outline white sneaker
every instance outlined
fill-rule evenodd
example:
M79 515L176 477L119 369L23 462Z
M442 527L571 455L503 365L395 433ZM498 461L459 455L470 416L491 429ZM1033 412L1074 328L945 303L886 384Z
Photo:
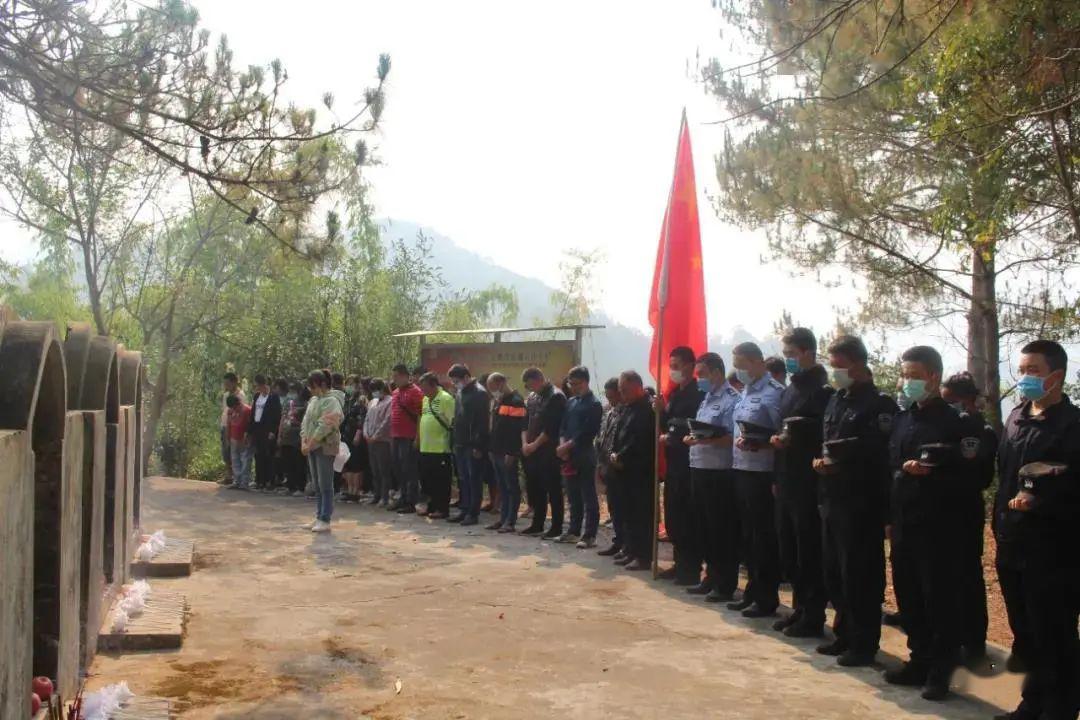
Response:
M313 530L314 526L319 522L316 520L312 521L302 524L301 528L305 530Z
M292 497L304 497L304 492L302 491L296 490L298 491L293 491L291 494Z
M322 521L316 521L311 528L311 532L318 533L329 532L331 529L330 523Z
M579 549L587 549L595 547L596 543L595 539L590 537L586 537L581 539L575 546Z
M579 536L566 532L559 536L555 541L559 543L564 543L575 544L579 542L580 538Z

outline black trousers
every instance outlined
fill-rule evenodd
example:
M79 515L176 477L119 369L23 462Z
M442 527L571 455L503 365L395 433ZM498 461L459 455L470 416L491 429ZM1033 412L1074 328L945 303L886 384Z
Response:
M961 630L959 577L961 554L958 533L930 526L913 526L902 524L893 526L891 553L894 586L900 613L907 634L912 663L926 668L939 677L946 675L957 665ZM956 513L947 513L955 521Z
M276 440L270 438L264 434L255 436L254 441L255 483L257 487L267 488L272 486L275 478L275 462Z
M551 531L562 531L564 516L564 499L559 464L554 454L550 452L541 451L523 459L526 476L526 490L533 513L531 528L542 528L550 505L552 520Z
M1078 614L1080 610L1080 572L1077 568L1056 567L1044 562L1019 564L1006 561L998 554L997 572L1014 640L1013 651L1025 660L1029 668L1022 690L1022 700L1018 709L1024 717L1039 717L1048 720L1075 720L1080 709L1080 641L1077 630Z
M881 622L881 607L885 584L884 531L879 514L864 503L846 504L831 502L822 507L823 565L828 596L837 614L834 627L837 637L857 652L872 653L877 651L880 642Z
M284 475L286 488L291 492L304 492L306 484L306 478L307 462L298 446L282 445L280 451L279 464Z
M691 468L692 503L696 516L695 526L706 565L706 582L720 593L730 595L736 591L739 577L739 554L740 524L733 470L716 470Z
M655 504L652 467L645 474L640 471L620 472L619 479L624 485L626 492L627 524L627 541L625 547L627 554L645 563L651 563L653 559L653 535L655 528Z
M673 547L676 573L679 577L696 582L700 579L701 569L704 558L696 523L696 517L693 510L692 485L689 464L683 465L670 462L667 466L664 484L664 519L667 536Z
M429 498L428 507L429 512L449 513L453 459L451 455L438 453L419 453L419 469L421 486Z
M601 476L604 483L609 515L612 521L613 535L613 544L617 547L622 548L626 546L628 533L627 520L626 492L624 483L612 468L601 470Z
M827 600L822 562L822 541L820 513L817 502L816 485L806 487L789 488L780 487L776 501L776 516L778 543L783 577L791 584L793 591L793 604L795 612L804 622L820 626L825 622L825 608Z
M958 587L961 597L961 614L960 643L966 650L978 653L985 649L988 625L987 596L983 563L985 516L985 505L981 492L970 499L970 506L962 514L966 521L958 537L961 556L958 574Z
M775 519L775 507L772 487L774 475L770 472L756 472L735 470L735 485L741 522L743 547L748 570L748 581L744 597L756 603L761 608L767 610L775 609L779 604L780 564Z

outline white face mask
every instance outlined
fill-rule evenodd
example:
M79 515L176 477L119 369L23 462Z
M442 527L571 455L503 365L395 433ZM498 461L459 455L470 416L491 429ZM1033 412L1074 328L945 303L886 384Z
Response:
M849 371L843 368L831 368L831 380L833 385L839 389L845 389L849 388L853 385L854 381L850 376Z
M670 370L669 374L671 381L677 384L682 384L684 377L684 373L680 370Z
M490 393L493 399L497 401L501 400L504 395L504 392L500 390L495 390Z
M373 399L378 400L382 398L383 394L381 391L374 391L372 394Z

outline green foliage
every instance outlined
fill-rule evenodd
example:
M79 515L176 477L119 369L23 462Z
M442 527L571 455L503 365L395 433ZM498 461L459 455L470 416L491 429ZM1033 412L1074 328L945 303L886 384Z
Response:
M74 280L74 264L65 248L48 248L30 272L24 283L19 282L18 274L12 269L7 279L0 278L0 302L10 305L18 316L30 320L47 320L55 322L62 338L69 322L91 320L89 310L80 300Z

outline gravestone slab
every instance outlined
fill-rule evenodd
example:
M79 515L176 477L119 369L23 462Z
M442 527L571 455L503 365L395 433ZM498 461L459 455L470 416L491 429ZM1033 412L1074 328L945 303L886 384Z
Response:
M131 564L131 576L136 578L149 577L180 577L190 575L194 552L194 542L187 540L177 539L166 536L166 545L155 557L148 561L133 560Z
M32 623L33 573L32 568L34 487L32 481L32 464L28 434L23 431L0 430L0 580L0 688L0 718L22 718L27 704L27 691L32 674Z
M114 617L119 608L119 596L113 603L99 634L98 645L100 650L149 650L177 648L181 646L187 611L186 597L178 592L168 590L152 585L144 610L140 615L130 618L124 632L113 632Z

